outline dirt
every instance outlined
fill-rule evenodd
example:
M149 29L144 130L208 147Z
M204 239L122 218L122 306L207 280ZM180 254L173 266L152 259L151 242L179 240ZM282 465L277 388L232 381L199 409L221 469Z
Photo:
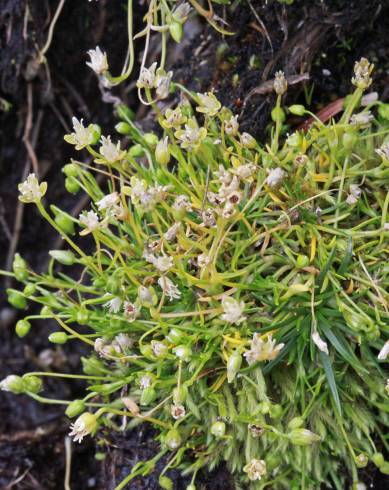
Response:
M47 201L71 212L81 197L69 195L64 189L61 168L72 156L72 149L63 142L63 134L68 132L72 115L101 124L105 134L114 134L113 104L104 102L94 74L85 65L87 50L97 45L108 51L110 64L115 73L119 73L126 51L125 2L109 0L66 2L54 31L53 41L46 55L47 63L37 64L37 52L45 43L49 25L58 4L57 0L2 0L0 7L0 195L0 268L6 268L13 248L21 253L35 270L45 269L48 250L56 245L57 237L37 214L33 206L24 206L20 234L15 226L18 214L16 187L25 173L33 169L33 159L27 153L28 141L34 147L40 175L49 182ZM289 76L310 73L310 81L291 85L285 103L304 103L315 112L331 101L348 93L354 61L363 55L378 65L372 90L377 90L383 100L389 99L389 2L376 0L296 1L290 7L273 1L248 0L235 3L235 11L229 12L220 6L216 10L219 16L227 15L228 27L235 35L222 37L203 21L190 21L187 26L187 41L179 46L170 46L169 64L174 68L174 79L198 91L214 90L224 104L240 115L241 126L262 140L266 140L267 124L274 99L266 84L280 68ZM68 430L68 422L59 406L38 404L26 397L0 393L0 489L48 489L63 488L66 461L64 439ZM151 429L143 428L123 434L105 434L106 445L96 448L92 439L72 447L71 490L100 489L111 490L130 470L135 462L152 457L157 448ZM78 370L81 351L68 348L55 349L46 342L51 326L42 322L34 322L34 332L24 340L17 339L13 331L15 320L22 315L7 306L2 288L0 314L0 379L8 374L40 369L49 360L52 366L64 372ZM69 399L81 393L82 385L55 380L45 382L45 396ZM200 489L229 490L233 485L227 471L222 466L217 472L201 475ZM138 103L134 91L122 86L111 93L135 109L141 124L150 125L150 116ZM387 488L388 481L369 466L363 480L377 490ZM159 489L157 470L148 478L134 480L129 488L147 490ZM176 471L169 474L177 490L184 489L188 482ZM145 1L137 3L135 24L139 25ZM105 452L105 459L97 461L95 452ZM292 128L301 123L299 119L289 119ZM10 281L3 281L2 286L10 286Z

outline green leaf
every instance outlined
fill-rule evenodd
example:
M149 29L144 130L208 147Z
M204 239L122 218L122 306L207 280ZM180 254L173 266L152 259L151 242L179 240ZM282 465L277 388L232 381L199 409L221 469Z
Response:
M350 236L348 243L345 255L338 269L338 273L339 275L343 275L347 270L352 258L353 252L353 242L351 237Z
M342 415L342 412L340 400L338 392L334 374L329 356L325 352L319 351L319 353L328 383L335 406L340 416Z

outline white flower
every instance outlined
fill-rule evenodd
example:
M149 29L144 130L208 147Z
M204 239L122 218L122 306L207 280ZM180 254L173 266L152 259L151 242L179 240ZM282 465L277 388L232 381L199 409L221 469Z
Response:
M207 129L203 127L199 128L196 121L192 117L185 126L185 130L179 130L175 132L175 136L180 140L181 147L191 150L196 149L201 143L205 138L207 134Z
M90 57L90 62L85 62L97 75L100 75L109 69L108 64L107 57L106 53L101 51L101 50L97 45L96 49L89 50L88 53Z
M96 202L99 211L107 210L105 211L110 212L111 212L116 210L118 206L117 205L119 201L119 196L117 192L113 192L103 197L103 198Z
M247 473L248 477L251 481L260 480L261 480L262 476L266 474L266 463L264 460L252 459L243 469L244 472Z
M72 120L74 132L69 135L65 135L64 138L68 143L75 145L76 150L80 150L93 143L94 139L94 130L92 125L90 125L86 128L83 124L83 119L79 120L75 117L73 117Z
M168 97L170 92L170 85L173 74L172 70L167 73L163 70L161 70L158 74L155 81L156 93L159 99L164 99Z
M231 116L231 118L227 121L225 121L224 125L225 133L230 136L236 136L239 130L238 115L234 115L236 116Z
M168 347L162 342L153 340L152 342L151 340L151 345L153 353L157 358L162 357L166 355L168 351Z
M178 420L184 417L186 413L185 407L183 405L177 404L172 404L171 407L171 413L172 417L176 420Z
M18 189L20 193L19 200L25 203L39 202L46 192L47 188L47 183L45 182L39 183L34 173L30 173L24 182L18 185Z
M134 345L134 341L130 338L128 334L123 333L119 333L119 334L115 336L113 343L113 344L118 346L122 352L123 352L129 349Z
M220 102L213 93L209 92L204 94L198 93L197 92L197 96L199 100L199 106L195 108L199 112L207 114L210 116L215 116L222 106Z
M98 216L94 211L90 210L79 215L79 222L83 225L84 225L86 229L81 232L81 234L85 234L96 230L100 227L101 223L99 222L99 218Z
M181 107L177 106L174 110L170 109L167 109L165 113L165 118L162 122L162 126L167 129L172 128L178 129L181 125L185 123L187 119L182 113Z
M352 79L352 83L356 86L361 89L365 89L369 87L372 82L371 73L374 69L374 65L369 63L369 61L365 58L361 58L361 60L355 63L354 68L354 76Z
M287 88L287 82L284 73L281 71L279 71L275 73L275 78L273 84L274 91L275 91L277 95L282 95L286 92Z
M251 342L251 349L243 354L250 365L258 361L262 361L271 360L275 359L284 346L283 343L276 345L276 341L272 338L272 334L267 334L265 342L258 333L254 333L253 338Z
M276 187L280 185L284 179L286 175L286 173L279 167L270 170L265 182L270 187Z
M233 176L229 171L225 169L223 165L219 165L219 167L218 171L215 171L214 174L217 179L223 184L227 186L230 184L233 177Z
M178 222L174 224L164 233L164 238L169 242L173 241L176 237L179 230L181 226L181 222Z
M121 308L122 302L122 301L120 298L116 297L104 304L104 306L108 307L109 312L115 314L119 312Z
M381 147L375 150L377 154L386 160L389 160L389 143L384 143Z
M190 199L185 195L180 195L178 196L177 196L174 202L172 207L177 211L184 209L188 211L192 211L192 208Z
M109 163L113 163L120 160L124 158L125 154L125 151L122 151L120 147L120 141L115 145L111 140L110 136L106 137L102 136L101 139L101 145L99 149L100 153L104 158L102 159L96 159L96 162L100 163L104 163L105 160Z
M173 258L165 255L163 255L158 257L153 261L154 266L161 272L166 272L172 268L173 266Z
M138 204L142 197L145 193L147 188L147 183L143 180L136 178L138 177L132 176L131 179L131 200L134 205Z
M129 301L125 301L123 305L124 314L128 322L133 322L139 315L139 309L136 305Z
M70 426L71 431L69 434L70 437L74 436L74 442L80 442L81 444L83 438L95 430L97 426L97 419L95 415L89 412L85 412L77 418L74 424Z
M120 350L116 347L118 346L113 346L108 342L102 338L96 338L94 342L94 350L98 353L100 357L108 359L112 358L114 354L120 352Z
M180 299L181 295L181 293L179 290L177 285L173 283L170 279L164 276L158 279L158 284L161 288L165 295L167 295L171 301L174 299Z
M157 62L154 62L150 67L150 68L143 67L139 76L139 78L137 82L137 87L140 88L152 88L155 86L156 78L156 74Z
M204 253L202 254L201 254L197 257L197 261L198 267L203 268L209 265L211 258L210 256Z
M378 359L381 360L386 360L389 353L389 341L388 339L380 351L378 355Z
M22 378L16 375L9 375L0 382L0 388L2 391L11 392L16 393L14 394L20 393L20 389L18 388L22 388L23 384L23 382Z
M250 178L254 173L257 167L253 164L244 164L246 165L241 165L234 170L234 171L239 178L244 179Z
M151 386L152 380L151 376L147 375L143 375L139 380L139 385L142 390L143 390Z
M208 208L204 210L201 215L203 222L202 224L207 227L212 227L216 225L215 215L214 211L210 208Z
M324 352L328 355L329 353L327 344L320 336L319 332L316 329L312 334L311 336L313 341L318 348L323 352Z
M177 22L184 23L186 20L191 10L190 6L187 2L183 2L173 10L172 15Z
M221 319L229 323L240 324L247 318L242 315L245 305L243 301L238 302L237 300L229 296L224 295L222 299L222 307L224 312L221 316Z
M362 192L358 185L352 184L351 184L349 188L349 190L350 194L348 196L346 200L347 204L352 205L356 203L359 199L361 195Z
M351 124L357 126L365 126L369 125L374 118L373 114L369 111L365 111L367 112L363 112L356 114L352 115L350 121Z

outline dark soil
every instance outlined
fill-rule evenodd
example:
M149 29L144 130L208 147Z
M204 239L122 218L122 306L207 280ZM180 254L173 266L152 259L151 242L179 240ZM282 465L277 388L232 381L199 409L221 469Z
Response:
M70 121L73 115L101 124L105 134L114 134L113 104L102 100L102 94L94 75L85 65L87 50L98 45L109 52L110 67L118 74L126 52L125 2L109 0L66 2L55 29L53 41L46 55L47 65L37 65L37 50L44 45L50 21L58 4L57 0L1 0L0 5L0 186L0 268L7 268L14 251L19 251L36 270L45 269L48 249L59 247L56 236L37 214L33 206L18 207L16 188L24 175L33 169L33 161L27 152L28 141L34 149L41 176L50 183L46 201L74 213L81 197L65 193L61 168L72 156L72 149L63 142L63 134L69 131ZM274 97L265 82L272 78L276 70L283 69L288 76L309 72L310 81L291 85L287 95L287 103L302 102L314 111L349 92L353 61L364 55L377 65L373 87L385 101L389 96L389 1L380 0L296 0L292 6L284 6L275 1L243 0L232 11L219 7L217 13L226 16L235 35L223 38L202 21L189 21L186 42L169 50L175 79L195 90L204 91L213 88L223 103L239 114L242 128L264 140ZM65 439L69 422L56 405L40 405L26 397L2 393L0 399L0 488L49 490L63 487L65 468ZM71 490L113 489L137 461L151 458L157 447L151 430L144 428L120 435L104 434L105 444L96 448L92 439L73 447ZM0 313L0 376L51 367L67 373L79 369L80 350L55 348L46 341L50 324L36 323L32 334L22 341L14 335L13 326L20 314L7 306L2 289ZM44 395L67 399L76 397L82 386L61 381L46 381ZM234 488L226 471L222 468L210 475L202 474L202 489L227 490ZM143 107L139 107L135 92L122 85L112 93L136 110L141 124L148 125L151 121ZM389 482L369 467L363 480L377 490L388 488ZM132 481L130 489L157 490L158 470L151 477ZM169 475L174 481L175 489L183 490L188 482L176 472ZM138 2L135 22L139 24L144 2ZM105 458L102 462L95 459L95 452L105 452ZM302 121L290 119L291 127ZM8 111L4 110L7 103L12 104ZM3 286L11 286L10 281L4 281Z

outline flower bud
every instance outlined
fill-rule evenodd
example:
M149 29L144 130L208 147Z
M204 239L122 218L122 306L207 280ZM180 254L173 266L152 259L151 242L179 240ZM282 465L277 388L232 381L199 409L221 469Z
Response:
M309 264L309 258L305 255L300 255L302 254L298 255L298 256L296 260L296 264L298 268L300 268L307 267Z
M187 346L183 345L180 345L173 349L174 354L181 360L187 362L190 360L192 354L192 350Z
M182 25L181 23L174 20L169 24L169 31L173 40L177 43L178 43L182 40L183 34L183 30Z
M190 484L186 487L186 490L196 490L196 486L192 483Z
M119 134L123 135L127 135L131 134L132 129L130 125L128 123L124 122L120 122L116 124L115 129Z
M21 338L27 335L29 332L31 328L31 324L28 320L22 319L16 323L15 330L17 335Z
M50 208L55 215L54 221L60 229L63 232L70 235L74 235L75 231L75 224L71 216L53 205L51 205ZM66 186L66 180L65 183ZM78 182L77 185L78 187Z
M374 453L371 458L372 462L379 468L385 463L384 457L382 453Z
M363 468L367 466L369 460L367 455L363 453L361 453L354 458L355 463L358 468Z
M164 475L160 475L158 481L159 484L162 489L167 490L172 490L173 488L173 482L171 479Z
M10 375L3 379L0 383L0 388L4 391L8 391L17 394L23 393L25 388L24 385L22 377L15 375Z
M65 179L65 187L68 192L72 194L76 194L80 189L80 186L78 182L75 178L71 177L69 177Z
M101 128L99 125L95 124L91 124L87 127L90 132L92 136L91 143L90 143L93 147L93 145L97 145L99 143L101 136Z
M13 264L12 264L14 275L15 273L15 278L19 281L23 281L27 279L28 277L27 262L21 257L19 253L16 253L14 257Z
M269 412L271 418L275 419L280 418L283 412L282 406L279 404L274 404L272 405L271 406Z
M28 283L23 290L23 294L27 297L31 297L36 292L36 288L35 284L31 283Z
M301 116L303 116L305 112L306 109L305 109L304 105L296 104L289 106L289 112L294 115Z
M68 406L65 411L65 414L70 418L72 418L77 416L85 410L85 404L83 400L81 400L77 399L77 400L72 401Z
M156 146L155 151L155 157L157 162L161 165L166 165L169 163L170 159L170 152L168 142L168 137L164 137L166 138L159 140Z
M149 146L154 149L157 145L159 140L156 134L152 133L145 133L143 136L145 141L147 144Z
M38 393L42 390L42 386L43 386L42 380L38 377L33 375L26 375L24 376L23 377L23 383L25 391L26 391L37 394Z
M379 469L382 474L389 475L389 462L387 461L385 461L380 467Z
M26 299L20 291L13 289L10 288L6 290L7 294L7 299L10 304L15 308L20 309L25 309L27 305L27 303Z
M347 133L346 131L342 137L342 141L343 145L346 150L351 150L355 145L358 141L358 137L356 132L354 131L348 131Z
M231 383L235 378L241 366L242 362L242 357L241 353L237 350L235 350L231 356L229 358L227 362L227 379L228 383Z
M141 354L148 359L153 359L153 350L150 344L144 344L139 347L140 351Z
M258 409L262 415L263 413L264 415L269 413L271 404L267 401L263 401L258 404Z
M77 311L76 318L77 322L81 325L85 325L88 323L89 317L89 313L86 309L82 307L81 309Z
M286 115L284 111L281 107L275 107L271 112L271 117L274 122L284 122L286 118Z
M316 434L307 429L301 428L297 428L292 430L291 431L288 435L289 438L292 443L292 444L296 445L301 446L309 445L320 440L320 437Z
M304 424L304 419L301 417L295 417L291 419L288 424L288 428L291 430L299 428Z
M81 442L84 437L89 434L95 431L97 427L97 418L93 413L85 412L77 418L74 424L71 425L71 431L68 436L74 436L74 441L77 442L77 441Z
M66 343L68 339L68 335L64 332L60 331L56 331L58 332L54 332L49 335L48 339L51 343L58 344L64 344Z
M109 277L106 283L106 287L105 288L108 293L115 295L119 293L120 292L121 282L119 279L114 276L110 276L112 277Z
M151 340L151 345L152 351L155 357L160 358L165 358L168 353L168 349L167 345L162 342L153 340L152 342Z
M252 149L256 147L256 141L249 133L245 132L241 134L241 141L243 146L249 149Z
M174 388L173 393L173 400L175 404L180 404L184 403L187 397L188 391L186 385L182 385L178 388L179 387Z
M116 107L117 114L120 119L127 120L131 120L131 121L135 119L135 114L133 110L132 110L127 106L123 104L121 104Z
M279 71L275 73L275 78L273 84L274 91L275 91L277 95L283 95L287 90L288 85L284 73L281 71Z
M129 148L128 153L129 156L134 158L141 157L145 154L144 149L141 144L136 144Z
M210 430L211 434L215 436L216 437L223 437L225 434L226 427L225 423L221 421L218 421L213 423Z
M55 260L60 263L64 265L72 265L76 262L76 257L74 253L70 250L49 250L49 255Z
M50 318L53 314L53 313L49 306L45 305L41 308L40 313L40 315L43 316L50 316Z
M142 393L140 399L140 405L143 406L147 406L151 404L156 398L157 394L155 389L151 386L148 386L142 390Z
M80 169L78 165L74 163L70 163L63 166L62 171L65 175L67 177L77 177L80 173Z
M100 360L95 357L82 357L81 359L84 373L88 375L95 375L106 374L106 370L103 361Z
M175 328L172 328L169 332L166 338L170 343L174 344L178 344L182 339L182 332L179 330Z
M178 449L182 442L182 439L180 434L178 430L174 428L171 428L167 433L165 437L164 441L167 447L172 451Z

